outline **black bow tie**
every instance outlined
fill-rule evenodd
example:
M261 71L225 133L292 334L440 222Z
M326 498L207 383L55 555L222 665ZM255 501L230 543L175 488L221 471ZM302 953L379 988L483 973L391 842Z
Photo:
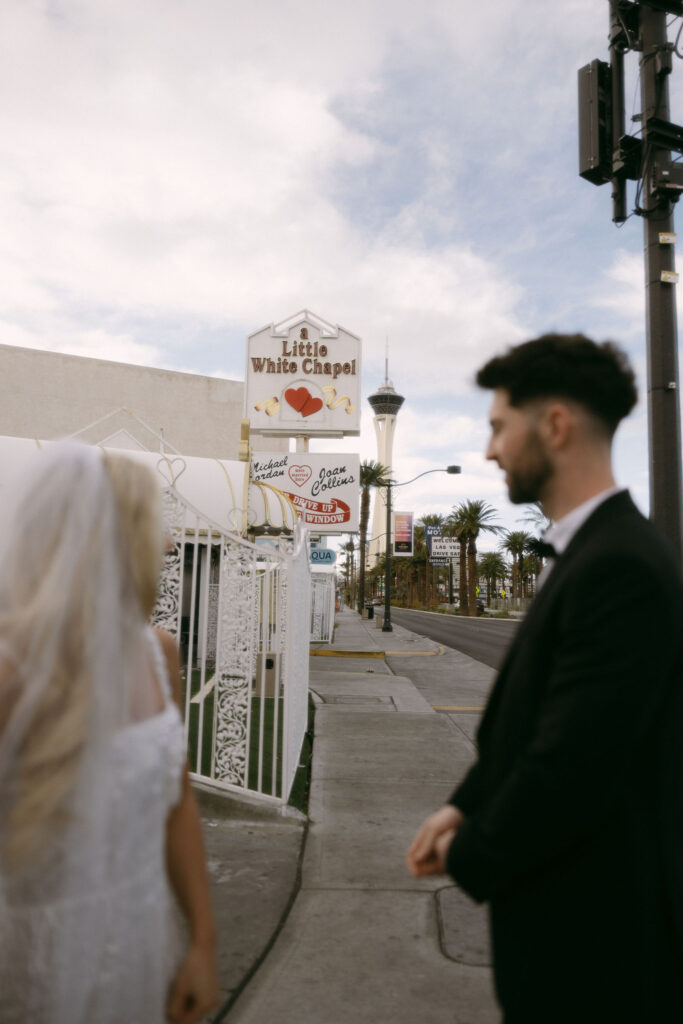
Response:
M543 558L557 558L557 551L553 545L542 540L539 540L535 546L538 554Z

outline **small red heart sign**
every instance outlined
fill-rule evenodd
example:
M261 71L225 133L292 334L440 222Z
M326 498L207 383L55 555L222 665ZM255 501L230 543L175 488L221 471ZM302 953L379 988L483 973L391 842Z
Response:
M301 414L304 418L317 412L322 408L323 404L322 400L320 398L309 396L309 397L301 409Z
M301 487L309 480L312 475L312 470L310 466L304 465L293 465L289 467L288 474L294 483L299 487Z
M285 391L285 399L290 406L296 411L301 413L302 417L307 417L319 411L323 406L323 401L317 397L313 397L305 386L297 388L290 388Z
M311 397L310 393L306 387L300 387L296 389L290 388L285 391L285 398L288 403L295 411L300 412L306 403Z

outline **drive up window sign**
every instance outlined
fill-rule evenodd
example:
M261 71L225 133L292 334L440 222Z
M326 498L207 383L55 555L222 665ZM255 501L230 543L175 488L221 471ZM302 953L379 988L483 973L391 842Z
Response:
M305 310L278 325L270 325L250 335L247 340L245 417L249 419L252 432L268 435L339 437L360 434L361 341L355 335Z
M299 513L303 521L312 531L327 534L355 532L359 529L360 486L359 482L360 458L358 454L296 453L271 453L253 452L250 479L269 484L287 495Z

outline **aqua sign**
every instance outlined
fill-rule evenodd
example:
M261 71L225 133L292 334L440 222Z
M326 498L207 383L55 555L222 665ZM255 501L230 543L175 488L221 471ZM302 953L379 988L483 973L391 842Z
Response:
M325 565L333 565L336 560L336 553L334 550L323 548L318 548L310 550L310 561L312 564Z

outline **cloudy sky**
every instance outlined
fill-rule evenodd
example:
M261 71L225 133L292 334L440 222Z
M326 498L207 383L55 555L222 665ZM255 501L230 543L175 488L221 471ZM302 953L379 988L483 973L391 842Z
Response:
M186 0L3 0L0 12L0 342L243 379L246 334L305 307L363 337L365 395L383 381L385 340L389 341L391 379L406 399L396 427L395 476L403 481L428 468L460 462L462 477L431 476L405 489L397 504L417 512L447 511L462 497L486 498L510 527L522 514L507 503L498 470L483 461L487 399L472 386L472 373L487 356L517 341L553 328L618 339L630 352L644 386L643 222L634 216L619 230L611 223L609 187L595 188L577 175L576 71L593 57L607 58L608 0L466 2L462 0ZM645 511L648 503L646 418L642 403L619 437L616 468ZM369 406L360 439L311 446L360 451L363 458L376 456ZM683 62L675 61L671 84L672 120L683 120ZM627 117L640 110L636 56L628 55Z

